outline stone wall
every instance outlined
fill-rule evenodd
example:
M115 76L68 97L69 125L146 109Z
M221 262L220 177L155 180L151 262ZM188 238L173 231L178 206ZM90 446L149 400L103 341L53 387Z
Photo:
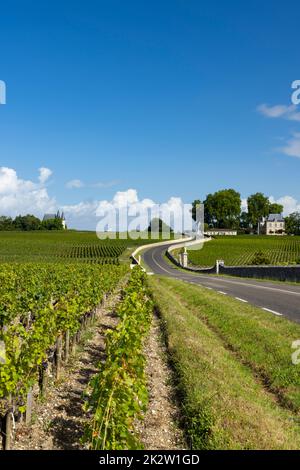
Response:
M284 281L295 282L300 282L300 265L286 266L223 266L219 265L219 273L221 274L233 276L249 278L268 279ZM216 274L216 266L209 268L194 268L189 266L186 270L203 274ZM176 259L167 250L166 254L169 259L175 264L180 267L182 267Z
M235 266L231 267L225 266L219 266L220 274L224 274L234 276L246 277L250 278L269 279L284 281L296 282L300 282L300 265L295 265L291 266Z

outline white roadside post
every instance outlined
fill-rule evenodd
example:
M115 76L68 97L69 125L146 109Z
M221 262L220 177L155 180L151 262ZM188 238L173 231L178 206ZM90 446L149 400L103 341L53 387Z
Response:
M216 260L216 274L219 274L220 268L220 266L224 266L225 262L224 264L224 260Z
M182 254L182 266L185 268L189 267L188 266L188 256L187 249L188 248L184 247L184 252Z

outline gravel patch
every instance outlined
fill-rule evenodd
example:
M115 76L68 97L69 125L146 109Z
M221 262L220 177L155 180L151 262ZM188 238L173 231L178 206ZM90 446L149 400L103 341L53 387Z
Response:
M149 401L148 408L143 420L136 424L136 428L140 435L141 442L146 450L183 450L187 448L182 431L179 426L180 413L176 404L176 399L174 395L174 389L172 385L172 377L173 373L168 364L167 359L167 351L162 339L159 319L154 315L149 336L145 345L145 353L147 361L146 369L146 373L148 381Z

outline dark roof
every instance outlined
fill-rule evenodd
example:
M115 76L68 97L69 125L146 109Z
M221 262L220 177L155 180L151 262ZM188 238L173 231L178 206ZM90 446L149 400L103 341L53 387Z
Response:
M55 219L56 218L56 214L45 214L43 218L43 221Z
M282 214L270 214L268 217L267 221L270 222L284 222L284 218L283 218Z
M238 230L236 229L224 229L214 228L210 228L205 231L207 232L213 231L216 232L214 231L223 232L235 232Z

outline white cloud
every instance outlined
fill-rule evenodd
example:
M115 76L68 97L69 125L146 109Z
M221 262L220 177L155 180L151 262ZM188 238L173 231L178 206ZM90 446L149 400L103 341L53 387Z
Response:
M272 195L269 199L271 203L277 203L283 205L284 209L283 213L285 217L286 216L294 212L300 212L300 202L295 199L294 197L288 195L275 199Z
M279 149L282 152L286 155L294 157L300 158L300 133L296 131L293 135L287 142L286 146L283 147Z
M117 185L120 182L117 180L111 180L113 181L101 182L93 183L89 186L96 188L109 188Z
M260 113L267 117L272 118L282 118L287 120L300 122L300 114L296 105L289 105L291 106L281 105L269 106L265 104L261 104L257 109ZM294 132L291 138L287 140L286 145L275 150L289 156L300 158L300 132Z
M50 212L56 210L56 204L55 199L49 197L47 190L43 185L52 173L50 169L40 168L39 173L38 184L32 181L19 178L15 170L7 167L0 167L0 214L14 217L19 214L25 214L30 213L42 216L44 212Z
M116 180L109 181L105 182L87 183L84 182L79 179L75 179L71 180L66 183L66 187L69 189L78 189L83 187L94 188L109 188L114 186L118 184L118 181Z
M66 187L69 189L72 189L77 188L75 189L81 188L85 185L84 184L81 180L77 179L72 179L74 180L71 180L66 183Z
M52 171L49 169L44 167L40 167L42 168L39 168L39 180L41 184L44 184L49 178L52 174Z
M297 107L294 105L286 106L288 105L281 105L269 106L266 104L262 104L257 107L257 109L260 113L266 117L271 118L283 118L292 121L299 121L300 123L300 112L297 111Z
M68 226L71 228L95 230L98 223L103 213L109 210L119 209L123 207L128 207L131 215L133 216L145 210L151 210L151 216L159 217L163 214L162 218L167 222L164 217L169 212L181 214L183 206L183 200L179 197L172 197L162 204L159 205L150 198L139 199L138 193L136 189L131 188L125 191L117 191L111 200L101 200L83 201L70 205L58 205L56 199L50 197L45 186L41 182L40 176L37 182L20 178L14 169L5 167L0 167L0 215L9 215L13 217L17 215L30 213L42 217L45 212L54 212L58 209L62 209L65 213ZM271 202L276 202L284 206L284 216L300 210L300 202L290 195L286 195L276 199L272 196L269 198ZM146 228L149 221L145 212L140 220L142 229ZM242 208L246 210L247 204L247 199L242 199ZM172 225L180 226L180 220L175 218ZM52 174L51 170L48 171L48 177ZM41 180L45 182L49 178Z
M247 212L248 210L248 205L247 198L242 198L241 201L241 209L243 212Z
M300 202L295 199L294 197L287 195L286 195L276 199L272 196L269 197L269 201L272 203L277 203L283 206L283 215L286 216L292 213L293 212L299 211L300 213ZM246 213L248 209L247 206L247 198L243 198L242 201L242 211L246 211Z
M181 198L177 197L171 197L168 201L161 204L156 203L150 198L139 199L137 190L131 188L125 191L118 191L111 200L96 200L87 202L83 202L73 205L66 205L62 207L65 214L69 227L88 228L94 231L98 223L105 215L109 213L113 214L117 209L121 214L123 209L128 210L128 215L134 217L138 215L141 230L147 229L149 221L149 214L151 214L151 218L156 217L161 217L168 223L170 213L173 214L170 221L173 227L181 227L184 204ZM127 229L127 226L121 223L120 230L122 231Z
M118 208L127 206L128 205L138 204L138 198L137 191L134 189L129 189L126 191L118 191L115 195L112 202L114 206Z

